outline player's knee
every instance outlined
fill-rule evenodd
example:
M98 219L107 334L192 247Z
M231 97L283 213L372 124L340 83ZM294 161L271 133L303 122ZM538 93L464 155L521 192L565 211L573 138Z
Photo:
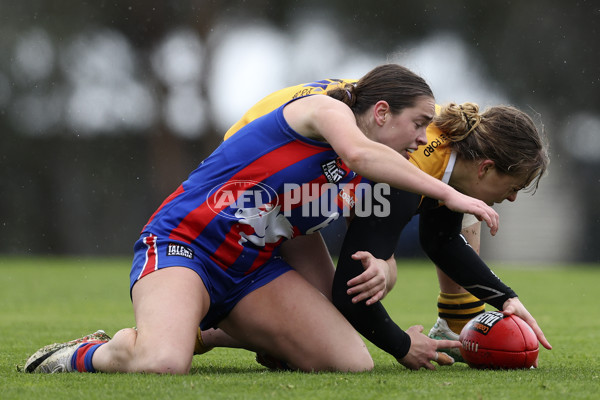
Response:
M192 361L193 354L184 354L175 350L169 346L162 346L149 349L146 349L141 352L137 353L136 362L137 370L141 372L161 374L170 374L179 375L189 373Z
M330 355L325 359L302 360L297 365L297 367L306 372L318 372L322 371L345 372L360 372L369 371L374 368L374 363L366 347L363 349L358 349L354 351L336 355Z
M343 362L338 368L338 370L346 372L360 372L372 370L374 367L374 362L363 340L356 335L351 345L352 351L348 351L348 347L342 348L342 355L341 359Z
M366 356L365 356L359 361L360 363L357 368L356 371L369 371L373 369L374 367L374 362L370 354L366 350Z
M172 374L179 375L189 373L193 356L191 352L187 353L177 349L172 346L164 345L143 350L138 356L136 362L142 372L161 374Z
M369 371L374 368L374 363L371 356L365 347L364 351L359 351L345 363L348 364L341 370L347 372L360 372Z
M129 328L121 330L114 335L113 342L120 345L114 348L114 353L115 360L125 366L127 371L132 372L141 372L163 374L188 374L190 369L192 360L192 354L182 354L173 349L171 346L150 346L138 341L138 332L134 329Z
M169 354L164 355L157 355L150 360L147 360L145 364L144 372L160 374L168 374L181 375L189 373L191 365L191 356L189 357L178 358Z

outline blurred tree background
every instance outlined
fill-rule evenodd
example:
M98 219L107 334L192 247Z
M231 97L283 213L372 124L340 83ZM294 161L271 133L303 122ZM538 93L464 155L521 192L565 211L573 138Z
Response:
M485 105L512 103L530 114L547 134L551 145L551 171L534 197L523 193L515 204L500 205L501 233L495 238L484 237L483 255L500 259L531 262L600 261L600 207L600 123L600 1L531 0L526 2L505 0L388 1L294 0L135 0L0 1L0 254L129 255L141 227L164 198L220 143L223 133L248 107L268 93L285 86L325 78L358 78L379 63L400 62L423 76L432 86L438 103L472 101ZM398 256L419 255L409 229ZM340 233L324 232L334 249Z

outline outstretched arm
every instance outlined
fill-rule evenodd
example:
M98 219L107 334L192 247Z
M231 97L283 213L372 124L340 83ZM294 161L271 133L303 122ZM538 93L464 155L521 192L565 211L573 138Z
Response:
M499 279L488 267L474 250L470 246L461 234L462 214L453 212L445 207L428 208L420 214L420 221L419 232L421 245L423 249L435 264L454 281L482 300L501 310L504 302L510 298L517 297L516 293ZM436 203L431 199L424 199L427 206Z
M513 290L502 282L489 268L460 234L462 215L453 212L444 207L439 207L422 212L420 219L420 235L422 247L435 264L449 277L477 297L507 314L514 314L520 317L531 326L542 345L551 350L550 345L536 321L522 304Z

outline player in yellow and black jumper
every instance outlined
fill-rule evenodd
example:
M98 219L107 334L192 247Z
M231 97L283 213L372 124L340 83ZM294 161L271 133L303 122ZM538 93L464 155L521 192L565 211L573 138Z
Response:
M428 336L438 339L458 339L458 334L468 320L484 310L484 301L505 312L516 294L493 274L483 276L490 271L478 255L480 227L476 220L451 211L436 201L393 190L390 196L392 214L385 218L370 216L354 219L350 225L341 251L333 287L333 302L361 333L378 330L377 341L387 343L385 337L391 336L396 327L391 327L387 314L381 305L377 311L360 303L353 304L343 284L362 270L351 258L352 252L358 249L371 252L375 257L384 259L392 254L402 229L414 214L420 214L419 233L422 248L437 266L441 292L438 298L438 319ZM513 107L495 106L480 114L477 104L467 103L461 105L451 104L437 109L437 116L427 130L428 144L411 153L411 161L421 169L464 193L480 199L491 205L505 200L515 201L520 190L527 187L536 188L548 164L546 144L529 117ZM461 362L460 352L449 350L450 355ZM542 344L549 349L549 343L538 335ZM377 235L364 235L366 227ZM466 238L474 239L472 246Z
M471 318L484 311L484 301L498 308L510 312L515 310L516 294L496 277L478 256L480 224L474 217L455 213L433 201L407 192L393 190L389 196L392 212L390 216L381 218L373 215L353 219L349 226L335 273L332 298L335 304L359 332L379 347L393 355L406 354L404 332L392 322L379 300L393 287L396 279L395 263L393 253L402 230L415 214L420 214L420 237L423 248L437 266L441 293L438 298L438 320L430 332L430 337L438 339L457 339L461 328ZM436 108L437 116L434 123L427 128L428 143L411 154L411 162L424 171L463 192L492 204L505 200L514 201L518 191L528 186L537 186L548 164L546 145L529 117L513 107L498 106L480 114L476 104L468 103L459 106L454 104ZM269 95L254 106L225 134L228 139L242 126L292 98L310 94L325 94L333 88L345 88L348 96L352 96L354 80L329 79L287 88ZM291 259L291 264L326 295L330 297L327 275L333 273L333 265L326 267L327 261L322 259L317 262L301 262L308 255L305 250L297 256L300 267ZM526 317L545 347L550 347L533 318L528 312ZM385 269L386 281L383 286L375 284L373 268ZM353 254L366 251L370 258L359 259ZM449 353L460 359L459 351Z

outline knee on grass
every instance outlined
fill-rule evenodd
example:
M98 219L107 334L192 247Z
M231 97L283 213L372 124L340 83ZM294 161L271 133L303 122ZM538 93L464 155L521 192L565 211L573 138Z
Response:
M360 372L369 371L374 368L374 363L368 351L365 349L364 351L360 352L350 359L345 361L339 370L346 372Z
M143 368L143 372L150 373L163 374L184 375L189 373L191 365L191 356L189 363L186 358L184 360L175 358L171 355L162 356L158 355L147 362Z
M326 359L321 359L321 357L310 359L303 357L296 363L291 363L301 370L307 372L318 372L322 371L343 372L359 372L370 371L375 367L372 359L365 347L364 351L353 352L353 354L346 354L335 357L329 357Z
M138 341L138 332L134 329L129 328L118 331L115 335L112 341L115 345L113 354L117 358L125 365L128 372L138 372L164 374L188 374L190 369L192 360L192 354L180 354L167 345L163 346L147 346L141 345Z

